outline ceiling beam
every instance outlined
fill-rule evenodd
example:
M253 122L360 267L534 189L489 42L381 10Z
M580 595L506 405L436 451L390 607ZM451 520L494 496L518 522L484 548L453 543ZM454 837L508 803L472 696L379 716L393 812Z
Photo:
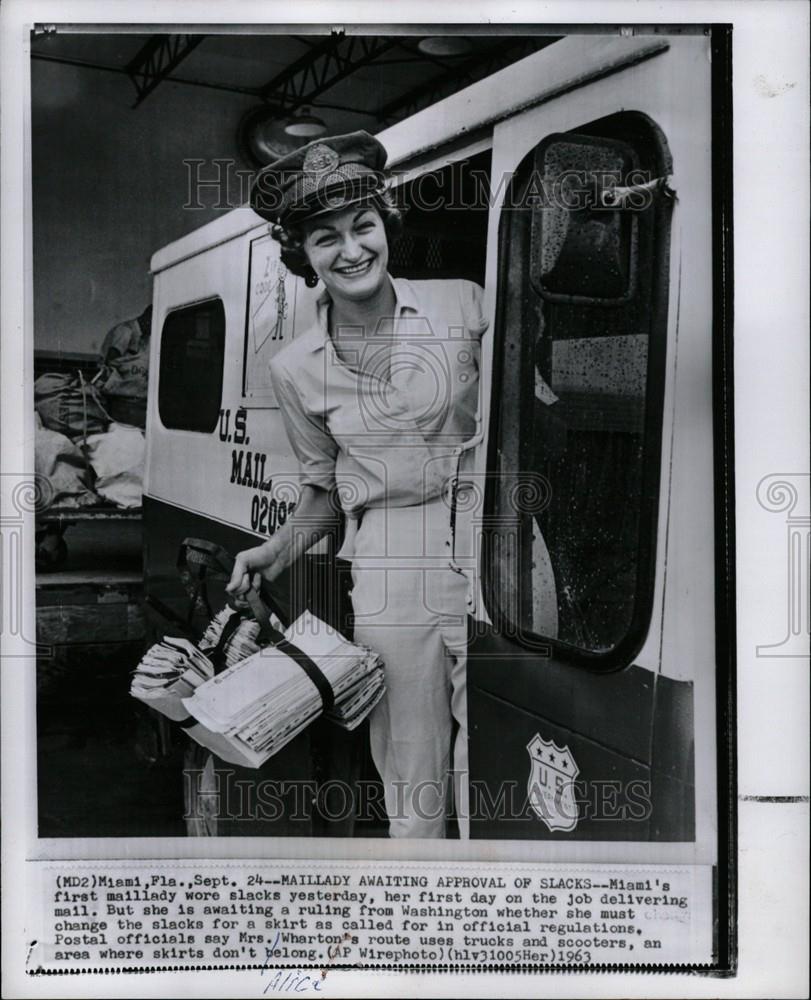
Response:
M384 52L397 45L397 39L373 36L355 35L347 36L335 33L311 49L258 90L259 96L288 112L312 104L317 97L360 68L374 61Z
M129 76L129 72L125 68L98 64L87 61L32 52L31 59L50 62L79 68ZM188 79L171 76L165 76L164 81L176 84L191 86L254 97L260 97L256 88L235 86ZM357 107L329 103L320 101L312 106L315 110L322 109L343 111L376 119L376 112Z
M126 68L95 63L89 61L40 53L32 51L31 60L43 61L85 69L130 76L129 72ZM242 87L181 78L168 75L163 78L164 82L168 82L251 96L256 96L255 88Z
M174 69L207 37L201 34L155 35L147 41L132 60L126 65L126 71L135 86L137 97L133 107L137 107L160 83L168 78Z

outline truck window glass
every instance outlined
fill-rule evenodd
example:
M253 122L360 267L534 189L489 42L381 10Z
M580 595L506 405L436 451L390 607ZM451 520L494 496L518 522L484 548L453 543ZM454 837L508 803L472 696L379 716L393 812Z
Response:
M500 218L500 250L490 464L497 474L491 477L485 535L486 592L501 626L521 641L545 640L555 654L606 669L626 665L641 645L649 624L654 580L654 552L658 498L665 340L670 192L665 183L670 167L661 134L645 116L626 112L572 133L547 137L524 158L513 177Z
M391 248L389 270L395 276L416 280L454 278L465 278L484 285L489 201L489 180L492 150L488 149L419 176L396 189L397 204L404 210L404 231Z
M225 315L222 301L216 298L175 310L167 315L162 328L159 367L158 402L160 418L165 428L210 433L215 430L221 404L225 340Z

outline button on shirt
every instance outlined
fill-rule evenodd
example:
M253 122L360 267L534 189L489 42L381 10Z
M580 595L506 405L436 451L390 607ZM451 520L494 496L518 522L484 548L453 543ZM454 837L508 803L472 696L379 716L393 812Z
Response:
M480 338L488 325L482 310L482 289L475 283L460 279L417 281L391 278L396 300L394 320L352 342L363 355L341 361L328 331L330 296L325 291L317 301L316 322L270 361L271 377L289 439L300 465L301 483L328 489L336 487L343 510L354 515L366 508L417 505L440 495L455 472L457 448L476 432Z

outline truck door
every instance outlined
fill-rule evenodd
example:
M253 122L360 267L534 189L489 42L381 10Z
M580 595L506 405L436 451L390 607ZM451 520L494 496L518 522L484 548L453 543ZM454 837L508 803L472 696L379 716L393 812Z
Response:
M648 113L612 110L611 86L599 93L593 86L511 120L495 132L492 186L504 185L493 210L488 270L496 304L480 571L485 614L473 624L468 671L472 836L477 838L611 840L692 839L691 685L657 675L658 663L640 655L650 628L655 584L667 345L672 163L665 133ZM654 736L669 740L668 801L658 801L661 769ZM627 106L632 76L613 108Z

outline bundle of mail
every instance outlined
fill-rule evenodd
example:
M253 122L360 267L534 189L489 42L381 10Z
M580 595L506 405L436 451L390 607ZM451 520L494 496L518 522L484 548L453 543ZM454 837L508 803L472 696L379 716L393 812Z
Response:
M181 638L166 637L163 641L152 646L143 657L134 673L130 691L131 695L175 721L181 721L189 715L183 704L183 699L190 697L198 687L214 676L214 665L191 641Z
M201 642L204 652L185 640L166 639L149 650L136 671L130 693L178 721L192 717L185 726L190 735L226 760L258 768L322 714L348 731L357 727L385 693L381 658L369 649L352 643L307 611L284 632L284 638L316 665L334 692L334 704L325 714L322 693L295 659L271 645L259 649L259 624L245 618L224 645L225 669L216 675L209 657L231 613L228 608L213 620Z
M255 653L261 648L259 640L261 626L255 618L239 616L238 624L223 645L223 655L225 666L230 666ZM211 653L219 644L224 631L230 623L233 616L239 613L227 606L215 616L209 624L200 640L199 647L204 653ZM276 628L282 631L283 627L275 616L271 615L270 622Z

